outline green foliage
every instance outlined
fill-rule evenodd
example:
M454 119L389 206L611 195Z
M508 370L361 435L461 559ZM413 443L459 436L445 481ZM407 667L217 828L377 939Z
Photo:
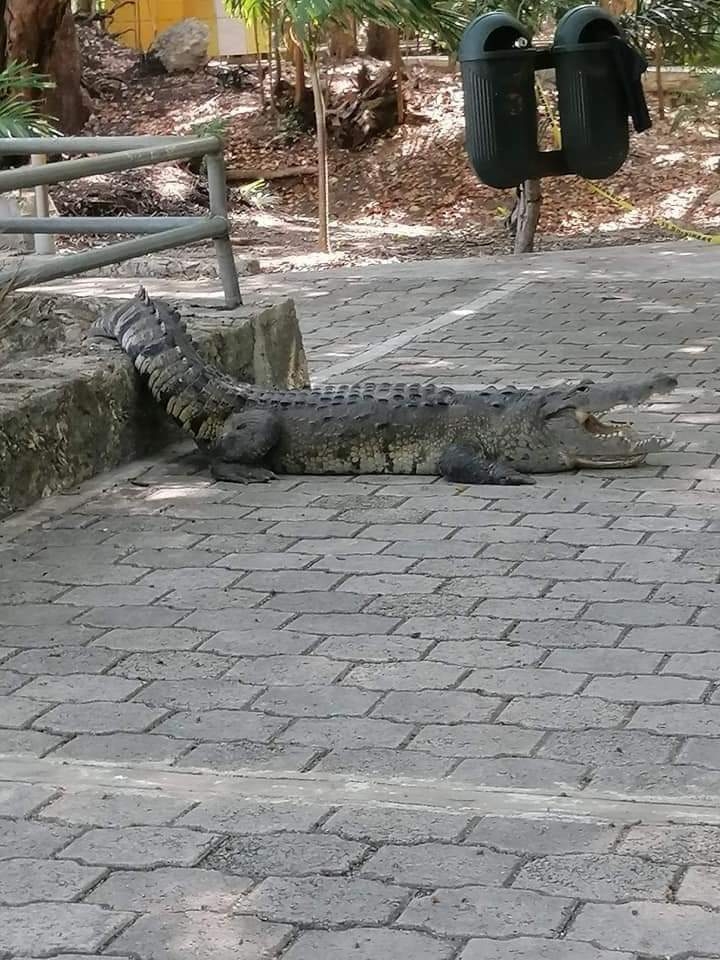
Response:
M206 137L213 136L224 140L230 125L230 118L221 116L217 116L209 120L199 122L191 126L190 130L192 134L198 137Z
M47 77L35 72L28 64L11 61L0 72L0 136L10 138L34 136L52 136L58 133L51 120L38 107L36 103L25 96L27 92L51 88L55 85Z
M620 18L622 26L638 46L647 55L653 55L659 43L663 46L663 62L681 64L703 59L710 54L717 45L720 34L720 0L637 0L637 10Z

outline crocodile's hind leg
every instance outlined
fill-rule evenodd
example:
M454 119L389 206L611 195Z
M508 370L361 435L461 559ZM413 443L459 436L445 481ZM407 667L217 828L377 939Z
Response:
M529 485L535 483L534 479L528 475L522 474L506 464L485 459L481 455L469 448L455 445L448 448L443 454L439 462L439 472L448 481L471 484L514 485Z
M224 424L223 432L209 452L211 474L215 479L232 482L243 483L266 482L274 478L275 474L264 466L263 462L275 445L279 437L280 427L277 417L272 410L252 408L242 412L231 415Z

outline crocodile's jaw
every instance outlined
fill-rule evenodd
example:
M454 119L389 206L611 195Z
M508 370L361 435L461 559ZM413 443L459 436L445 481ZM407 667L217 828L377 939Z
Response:
M649 454L667 449L672 443L673 438L655 434L642 434L626 422L602 419L600 414L577 410L564 412L561 416L552 418L548 424L551 431L565 448L568 465L572 467L598 469L623 468L636 466L644 462Z

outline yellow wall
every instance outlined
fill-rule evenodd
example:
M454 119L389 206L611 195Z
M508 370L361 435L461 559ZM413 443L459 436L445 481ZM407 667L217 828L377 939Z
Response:
M210 31L208 52L212 58L219 54L218 39L218 24L215 0L133 0L129 4L120 6L111 20L111 29L114 33L123 32L117 39L125 45L137 49L147 50L157 35L171 25L185 18L194 17L206 23ZM222 52L236 54L247 54L256 53L252 30L248 27L247 32L246 48ZM261 37L260 45L263 52L267 52L267 46Z

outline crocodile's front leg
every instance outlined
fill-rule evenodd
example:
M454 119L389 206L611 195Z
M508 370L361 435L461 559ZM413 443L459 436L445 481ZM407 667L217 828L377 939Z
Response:
M536 483L531 476L520 473L508 465L498 462L488 460L472 448L459 445L454 445L446 449L439 461L439 472L448 481L471 484L514 485L530 485Z
M272 471L263 466L263 462L279 439L280 427L278 418L274 411L266 409L252 408L239 413L232 414L225 422L223 431L209 452L211 474L215 479L232 482L245 483L267 482L276 476Z

